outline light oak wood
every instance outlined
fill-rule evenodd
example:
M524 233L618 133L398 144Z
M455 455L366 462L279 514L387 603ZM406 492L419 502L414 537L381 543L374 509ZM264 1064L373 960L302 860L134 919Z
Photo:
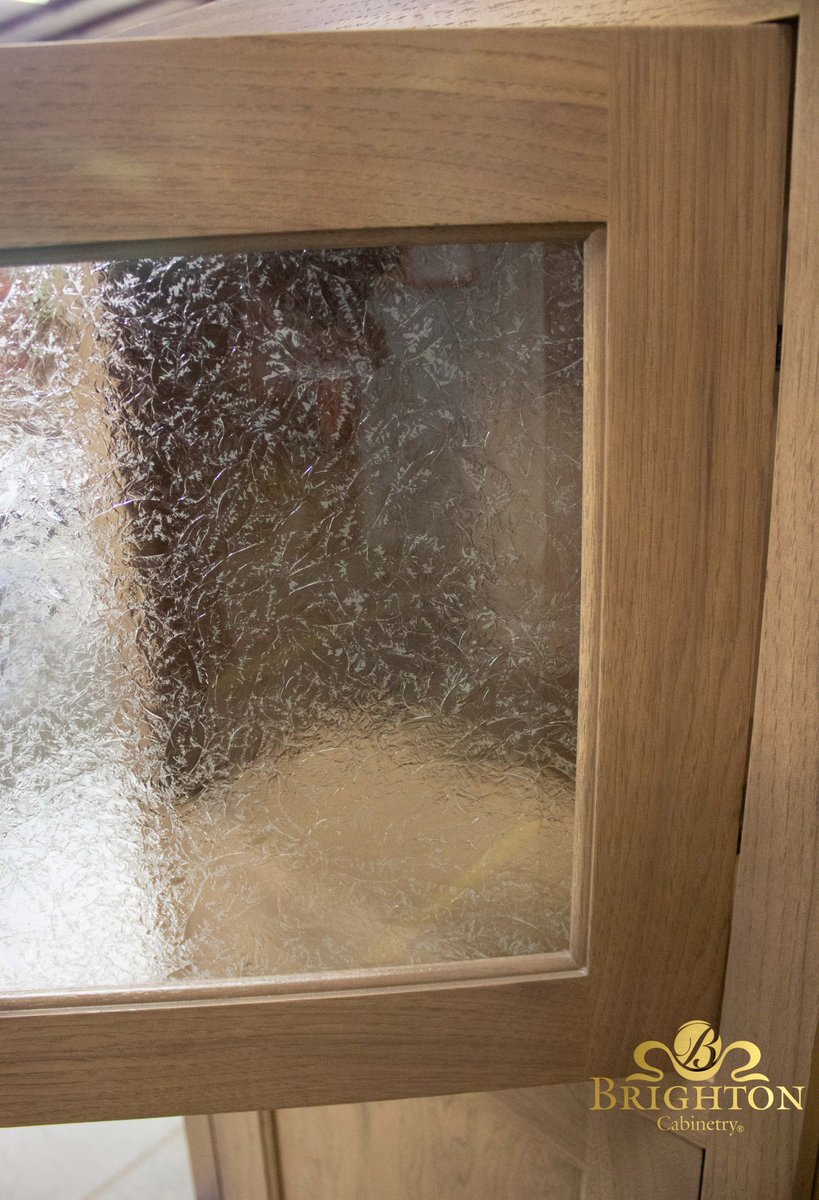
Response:
M799 9L798 0L594 0L593 4L586 0L428 0L424 4L411 0L218 0L200 10L142 22L122 36L193 36L200 34L258 33L359 28L397 28L495 26L698 25L723 25L770 21L795 15Z
M189 1158L196 1196L196 1200L222 1200L211 1126L211 1117L205 1115L185 1117L185 1129Z
M519 1120L526 1123L560 1155L584 1170L587 1160L587 1132L590 1102L587 1083L578 1083L537 1088L519 1088L486 1094L493 1102L513 1112Z
M224 1112L530 1085L626 1072L635 1043L651 1036L669 1039L684 1019L718 1017L750 712L765 537L783 168L788 112L789 38L784 30L601 31L581 38L597 66L587 96L594 124L601 95L611 97L606 253L605 367L588 380L591 443L602 448L589 465L591 538L599 540L599 620L584 625L582 660L600 666L599 693L583 684L581 771L585 833L577 861L593 863L589 907L578 892L574 958L542 978L503 976L503 964L465 964L416 984L380 975L354 980L213 985L197 998L174 997L173 989L105 997L41 998L36 1009L21 998L0 1017L0 1121L18 1123L203 1111ZM575 58L579 43L568 33L561 53L553 32L520 35L514 59L529 54L527 92L541 121L538 77L547 96L559 78L566 81L566 109L584 109ZM6 211L20 218L8 235L17 244L58 211L53 193L34 196L8 171ZM475 219L472 193L451 204L451 219L462 225ZM43 107L38 114L52 143L61 117ZM599 295L600 247L590 250L592 295ZM120 65L121 47L99 45L100 61ZM63 48L73 63L77 47L49 47L57 76ZM171 210L153 234L170 237L177 218ZM466 34L458 34L452 66L464 64ZM166 185L150 203L167 208L174 191ZM421 205L404 211L407 224L426 220ZM552 196L564 186L553 157ZM566 210L564 220L582 219L584 210Z
M580 1122L581 1115L590 1111L593 1103L593 1083L587 1082L554 1086L504 1090L492 1094L496 1101L509 1107L538 1128L543 1136L555 1139L562 1153L573 1161L584 1165L588 1162L586 1125ZM637 1117L655 1127L658 1117L657 1112L615 1109L608 1114L614 1120L614 1133L622 1126L621 1117ZM673 1135L703 1150L712 1143L717 1134L697 1131L686 1131ZM589 1117L590 1128L594 1129L601 1118L597 1114ZM606 1118L602 1125L611 1132L612 1122ZM627 1082L624 1078L615 1082L621 1085Z
M0 247L373 227L599 220L605 215L608 54L612 42L594 32L497 30L368 33L198 40L195 53L176 40L0 47L0 117L4 130L4 152L0 159Z
M496 1200L500 1197L530 1200L581 1200L582 1172L509 1111L494 1105L488 1097L471 1095L319 1108L284 1110L276 1114L286 1200L386 1200Z
M281 1200L280 1175L274 1113L269 1112L238 1112L186 1118L186 1131L197 1200Z
M592 1123L592 1117L606 1117L601 1113L589 1115L585 1200L699 1200L703 1153L700 1148L669 1133L658 1130L654 1124L642 1119L635 1112L618 1112L614 1120L599 1120Z
M285 1110L276 1114L286 1200L411 1200L496 1200L497 1196L518 1200L625 1200L698 1200L702 1151L626 1111L611 1114L589 1113L590 1091L586 1084L536 1089L527 1103L522 1092L469 1095L323 1108Z
M623 33L613 93L612 177L608 248L602 612L599 655L594 872L590 965L598 996L590 1036L595 1074L619 1074L602 1067L619 1041L623 1066L633 1046L649 1036L670 1039L684 1020L718 1018L753 693L771 460L775 346L789 60L787 31L770 27L759 30ZM663 959L663 979L648 979L646 965ZM634 918L616 926L609 915L626 911Z
M600 684L599 673L603 587L603 539L605 494L603 460L605 449L607 275L607 232L604 227L591 234L584 244L584 356L581 587L581 645L582 657L579 690L577 776L575 804L575 836L572 883L572 916L570 948L576 962L587 963L591 918L590 910L594 844L594 790L596 774L596 742Z
M505 985L504 981L360 989L352 992L229 999L182 1003L143 1003L11 1011L0 1016L0 1125L29 1124L196 1112L242 1111L255 1102L258 1108L293 1106L481 1090L491 1078L493 1087L533 1084L547 1077L569 1080L586 1073L586 1028L582 1017L588 1010L588 977L579 974Z
M819 1104L816 1099L819 1095L819 1023L817 1026L808 1085L807 1101L803 1118L798 1156L794 1173L794 1194L798 1200L819 1200Z
M221 1189L221 1200L280 1200L278 1153L272 1113L264 1111L220 1114L211 1116L210 1124Z
M755 1039L763 1050L765 1070L776 1083L808 1084L819 1013L819 727L817 630L819 623L817 476L819 472L819 109L819 8L812 6L804 12L800 28L788 228L788 244L776 460L762 641L747 794L722 1020L722 1037ZM796 1177L801 1123L797 1112L769 1113L753 1123L743 1145L723 1144L706 1157L704 1200L799 1200L810 1195L812 1166L816 1158L816 1122L805 1130L812 1144L803 1148L803 1178Z

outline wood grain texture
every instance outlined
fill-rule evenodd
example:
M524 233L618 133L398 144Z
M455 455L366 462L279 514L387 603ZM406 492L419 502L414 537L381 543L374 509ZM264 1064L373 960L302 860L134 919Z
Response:
M211 1126L211 1118L206 1115L185 1117L185 1131L189 1158L194 1185L196 1200L222 1200Z
M591 1101L587 1083L570 1083L557 1086L509 1089L485 1094L488 1099L514 1113L518 1120L529 1125L557 1154L584 1170L587 1162L587 1131Z
M273 1114L267 1111L214 1114L209 1119L213 1149L220 1185L220 1200L281 1200L282 1194L279 1183L279 1165Z
M517 1200L581 1200L582 1169L559 1155L531 1126L480 1094L282 1111L276 1114L286 1200L484 1200L513 1197Z
M588 978L578 972L572 977L509 984L504 981L363 989L349 993L178 1003L143 1003L7 1012L0 1015L0 1126L171 1114L209 1113L339 1103L537 1084L545 1078L565 1081L586 1073Z
M580 1124L581 1113L590 1113L594 1098L593 1084L588 1081L554 1086L503 1090L491 1094L498 1103L505 1104L538 1128L543 1136L554 1139L561 1152L575 1162L585 1165L587 1161L586 1126ZM617 1109L601 1120L610 1129L613 1120L615 1134L621 1117L634 1115L656 1127L657 1112ZM718 1135L692 1131L673 1135L701 1149L708 1147ZM588 1119L592 1130L602 1118L592 1114ZM616 1081L621 1086L628 1081L624 1078Z
M623 1066L634 1045L646 1038L670 1038L685 1019L718 1019L752 704L770 484L777 298L790 64L788 31L769 27L731 32L623 34L612 113L613 129L607 320L603 577L596 781L595 850L590 967L598 994L608 999L595 1007L591 1060L596 1074L619 1074L603 1066L619 1043ZM649 979L645 966L664 958L665 972ZM615 926L611 915L626 911L633 920Z
M197 1200L282 1200L274 1113L263 1111L216 1114L188 1117L185 1122L189 1153Z
M703 1151L655 1128L629 1111L612 1114L590 1113L591 1092L588 1085L564 1085L508 1095L502 1092L324 1108L286 1110L276 1114L286 1200L439 1200L495 1200L500 1197L528 1200L650 1200L697 1200Z
M584 1200L699 1200L703 1155L702 1149L669 1133L658 1130L654 1123L642 1119L637 1113L620 1111L610 1120L605 1120L606 1113L592 1113L589 1117Z
M817 702L819 605L817 534L819 515L817 480L819 473L819 275L819 8L812 6L802 17L799 38L776 460L760 663L744 822L721 1029L723 1039L740 1037L757 1041L763 1050L763 1068L775 1082L807 1085L819 1011L819 706ZM755 1120L741 1146L728 1143L707 1155L704 1200L799 1200L810 1195L811 1177L796 1179L801 1120L794 1112L770 1112ZM802 1162L815 1161L815 1141Z
M577 754L570 949L577 963L587 963L591 930L590 911L594 845L594 799L596 770L596 744L599 698L599 669L603 584L603 537L605 496L603 462L605 442L606 384L607 231L600 227L584 241L584 339L581 588L581 666L578 697L578 745Z
M798 0L428 0L424 4L417 0L218 0L202 9L143 22L120 36L192 36L203 34L256 33L365 28L480 27L504 26L689 25L725 25L769 21L795 15L799 9Z
M669 1038L684 1019L718 1016L755 661L767 507L783 164L788 112L788 34L766 28L704 31L612 31L582 36L614 69L607 246L604 394L592 494L600 497L600 636L587 623L582 644L583 665L600 663L600 696L587 702L586 784L596 790L587 828L594 844L590 939L576 938L576 967L541 979L485 978L333 987L332 977L315 983L329 991L232 997L228 986L198 1000L172 999L169 991L72 1004L59 999L28 1012L23 1004L0 1015L0 1121L10 1124L287 1107L531 1085L627 1072L634 1044L648 1037ZM543 35L527 34L513 57L524 57ZM465 196L452 219L468 224L471 199ZM526 71L543 73L542 54L535 48ZM173 188L159 192L173 223ZM420 223L423 211L407 209L408 223ZM572 62L565 62L566 78L578 83Z
M0 159L0 247L331 229L509 222L596 221L605 217L608 38L580 31L466 30L203 39L194 49L175 40L0 47L0 117L4 130L4 151Z

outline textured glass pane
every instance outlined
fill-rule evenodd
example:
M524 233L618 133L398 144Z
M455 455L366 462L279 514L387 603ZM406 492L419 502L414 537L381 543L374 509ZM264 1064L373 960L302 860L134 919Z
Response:
M3 791L0 807L0 987L18 988L108 985L525 954L567 946L576 729L580 545L582 262L579 245L557 242L263 253L12 269L0 273L0 385Z

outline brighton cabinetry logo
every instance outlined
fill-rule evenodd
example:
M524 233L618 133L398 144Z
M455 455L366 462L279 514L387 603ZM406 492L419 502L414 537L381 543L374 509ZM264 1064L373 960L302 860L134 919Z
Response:
M767 1074L757 1069L762 1061L761 1051L755 1043L744 1040L735 1041L724 1047L716 1029L708 1022L693 1019L680 1027L671 1046L656 1040L645 1041L636 1047L633 1057L638 1069L621 1082L608 1077L593 1077L595 1091L592 1111L629 1110L659 1114L656 1123L661 1130L672 1132L722 1132L731 1136L745 1132L744 1118L747 1114L772 1110L802 1110L805 1087L772 1084ZM730 1082L716 1082L718 1074L729 1066ZM669 1064L682 1083L665 1079Z

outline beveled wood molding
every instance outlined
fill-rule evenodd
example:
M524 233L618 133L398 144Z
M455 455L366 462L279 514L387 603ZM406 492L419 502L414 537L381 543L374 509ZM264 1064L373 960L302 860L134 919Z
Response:
M527 27L564 26L634 26L649 25L694 26L748 24L796 16L800 0L599 0L591 6L587 0L430 0L422 5L411 0L217 0L199 11L178 13L139 24L120 36L138 37L157 36L177 37L235 33L260 33L362 28Z
M598 226L592 223L555 223L415 226L402 228L307 230L162 239L111 241L0 248L0 265L31 265L179 255L201 255L331 248L378 247L393 245L447 245L456 243L557 241L587 239Z

